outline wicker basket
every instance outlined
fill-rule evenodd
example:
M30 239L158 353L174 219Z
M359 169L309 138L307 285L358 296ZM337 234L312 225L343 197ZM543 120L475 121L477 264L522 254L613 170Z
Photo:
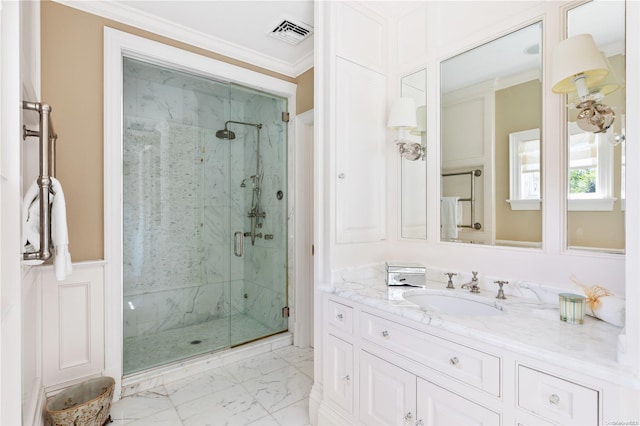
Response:
M69 388L56 395L47 402L46 411L50 421L53 426L101 426L111 419L109 415L115 384L115 379L106 376L89 380Z

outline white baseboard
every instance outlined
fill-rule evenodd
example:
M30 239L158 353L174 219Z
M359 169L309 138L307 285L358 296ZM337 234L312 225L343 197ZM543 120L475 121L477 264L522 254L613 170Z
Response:
M35 385L36 389L30 394L34 397L30 401L26 401L23 405L23 424L26 425L40 426L45 424L45 416L46 402L47 400L44 388L41 382Z
M318 416L316 426L341 426L354 424L354 419L346 417L333 410L333 409L324 402L321 402L318 412Z
M312 425L319 425L318 421L319 409L322 402L322 394L323 396L322 384L316 381L315 380L310 393L309 400L309 415L310 421Z

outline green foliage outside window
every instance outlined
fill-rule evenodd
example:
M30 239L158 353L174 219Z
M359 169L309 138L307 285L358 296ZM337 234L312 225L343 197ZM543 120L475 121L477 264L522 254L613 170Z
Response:
M585 168L583 169L571 169L570 174L570 193L596 193L596 168Z

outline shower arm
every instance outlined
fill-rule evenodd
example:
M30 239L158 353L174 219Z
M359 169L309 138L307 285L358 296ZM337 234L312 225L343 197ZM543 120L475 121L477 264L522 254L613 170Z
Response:
M229 130L227 128L228 124L236 124L256 127L258 131L257 132L256 155L256 180L254 180L254 188L257 183L257 179L259 179L260 175L260 130L263 126L263 124L258 124L246 122L237 121L233 120L227 120L224 125L225 130Z
M261 129L263 125L262 124L258 124L245 122L230 120L229 120L225 122L225 129L227 129L227 126L229 123L236 124L251 126L253 126L259 129Z

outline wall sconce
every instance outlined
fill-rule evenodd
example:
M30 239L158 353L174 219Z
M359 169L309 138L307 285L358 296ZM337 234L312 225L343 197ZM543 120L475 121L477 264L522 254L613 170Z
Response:
M395 141L399 149L400 155L406 159L412 161L423 158L425 149L422 144L413 142L405 138L405 130L412 130L418 127L415 103L412 98L401 97L394 102L391 109L388 122L388 127L397 130L397 138Z
M576 120L578 127L586 131L594 133L605 133L613 123L616 116L610 106L598 102L606 95L620 87L614 84L600 84L610 73L608 65L606 60L596 46L591 34L581 34L564 40L555 47L552 53L552 92L566 94L577 92L577 97L571 101L570 105L580 110Z

